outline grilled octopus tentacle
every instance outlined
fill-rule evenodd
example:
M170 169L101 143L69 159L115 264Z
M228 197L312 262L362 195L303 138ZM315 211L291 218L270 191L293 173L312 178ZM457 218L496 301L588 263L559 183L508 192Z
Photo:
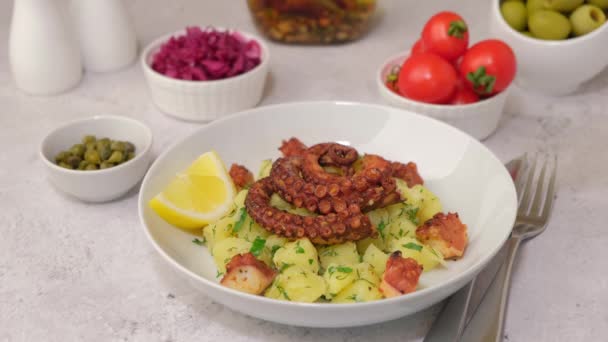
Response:
M366 237L375 236L377 232L366 215L362 214L359 207L355 205L349 206L338 213L330 213L326 215L304 217L280 210L270 205L270 198L275 191L272 180L268 177L254 183L247 194L245 204L248 214L263 227L272 233L294 239L306 237L316 244L335 244L347 241L356 241Z

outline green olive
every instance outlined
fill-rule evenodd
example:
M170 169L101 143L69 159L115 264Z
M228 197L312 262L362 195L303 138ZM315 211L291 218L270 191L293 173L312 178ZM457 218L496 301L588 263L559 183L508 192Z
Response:
M107 161L105 161L100 164L99 168L102 169L110 168L114 166L114 164Z
M89 163L98 164L101 162L101 159L98 151L94 150L87 150L85 153L84 157Z
M529 17L532 13L533 12L539 10L544 9L544 0L528 0L526 4L527 10Z
M557 12L548 10L539 10L532 13L529 18L528 23L529 30L536 38L548 40L561 40L567 38L571 31L571 25L569 20L563 15Z
M522 31L526 29L527 23L527 10L525 5L521 2L510 1L508 2L504 2L501 6L501 12L506 22L514 29L518 31Z
M596 29L606 22L606 16L602 10L598 7L594 5L583 5L576 9L570 16L570 21L574 35L579 36L586 34Z
M519 2L524 3L524 0L504 0L504 2Z
M125 146L125 151L128 152L134 152L135 150L135 145L130 142L124 142Z
M85 170L97 170L98 168L96 164L87 164L87 167L86 165Z
M71 165L74 169L78 168L79 165L82 160L79 156L74 155L70 155L65 161L66 163Z
M96 141L96 137L93 135L85 135L82 139L82 144L86 145L87 144L91 142L95 142Z
M59 166L67 169L73 169L72 165L69 164L65 162L62 161L58 163Z
M587 0L587 3L593 5L597 6L604 10L608 10L608 0Z
M522 31L521 33L526 36L533 38L535 37L528 31Z
M118 141L112 141L111 146L111 150L115 151L119 151L123 152L126 151L126 146L124 142Z
M84 154L86 149L84 145L82 144L75 144L70 148L69 152L74 155L81 157L81 159Z
M61 161L64 161L71 155L70 152L64 151L60 152L55 156L55 161L58 165Z
M101 160L107 160L110 156L112 152L110 145L106 144L103 144L99 147L98 151L101 158Z
M557 11L564 12L568 13L574 10L578 7L583 4L584 0L544 0L543 5L545 9Z
M124 157L123 152L119 151L113 151L110 157L107 161L107 162L114 163L118 163L122 162Z

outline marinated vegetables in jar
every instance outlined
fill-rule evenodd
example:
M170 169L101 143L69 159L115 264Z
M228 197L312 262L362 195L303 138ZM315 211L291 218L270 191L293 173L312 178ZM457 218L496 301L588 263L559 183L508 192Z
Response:
M248 0L249 9L258 28L271 39L287 43L316 44L326 44L346 42L359 38L366 30L375 10L376 0Z

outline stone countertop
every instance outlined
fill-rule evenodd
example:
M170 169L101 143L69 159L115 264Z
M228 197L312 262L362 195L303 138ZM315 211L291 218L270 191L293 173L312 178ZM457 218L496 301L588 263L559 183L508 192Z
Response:
M0 6L0 119L0 230L0 341L369 341L421 341L439 308L432 308L411 317L372 326L349 329L310 329L285 326L243 316L215 303L176 278L146 240L140 229L136 208L137 188L121 199L107 204L84 204L59 193L45 181L43 165L38 158L38 145L45 134L61 122L100 113L109 113L137 118L151 127L155 137L154 152L157 156L166 145L198 128L199 124L180 122L160 113L151 103L139 64L110 74L86 74L79 86L66 94L50 97L30 97L16 89L9 73L7 46L12 1L1 1ZM509 341L603 341L608 331L608 293L606 213L608 206L608 158L602 147L608 140L608 69L574 95L559 98L545 97L515 88L509 98L500 128L484 143L504 161L528 151L557 151L560 159L559 179L560 185L554 216L546 232L523 246L514 272L506 332ZM380 18L370 34L355 43L328 47L308 47L271 44L271 75L262 105L292 101L321 100L346 100L382 103L373 78L376 68L385 58L411 46L427 17L445 8L459 11L470 22L472 42L480 39L487 24L489 2L472 0L453 2L380 0ZM130 0L128 4L133 13L141 44L189 24L215 25L254 31L244 1L194 1Z

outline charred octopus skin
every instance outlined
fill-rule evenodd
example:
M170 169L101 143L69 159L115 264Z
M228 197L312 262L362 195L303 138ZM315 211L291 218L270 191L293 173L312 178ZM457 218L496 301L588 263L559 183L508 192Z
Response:
M421 184L422 180L417 173L415 164L403 164L388 161L380 156L369 154L360 158L356 149L336 143L322 143L307 147L295 137L283 142L279 150L285 155L274 162L269 177L254 183L249 192L245 202L249 215L264 228L276 234L294 239L305 237L318 244L331 244L357 240L372 236L376 236L377 232L364 212L398 202L400 198L393 176L400 175L409 184ZM289 203L320 215L315 217L304 217L284 212L269 205L270 198L274 192ZM337 172L327 172L326 167L333 167Z
M336 244L348 241L356 241L371 236L375 236L377 232L366 215L362 214L359 207L355 205L345 206L343 210L337 213L330 213L326 215L310 216L305 217L280 210L270 205L270 198L275 191L272 180L268 177L255 182L249 190L245 202L246 210L253 220L272 233L292 239L307 237L315 244L326 245Z

